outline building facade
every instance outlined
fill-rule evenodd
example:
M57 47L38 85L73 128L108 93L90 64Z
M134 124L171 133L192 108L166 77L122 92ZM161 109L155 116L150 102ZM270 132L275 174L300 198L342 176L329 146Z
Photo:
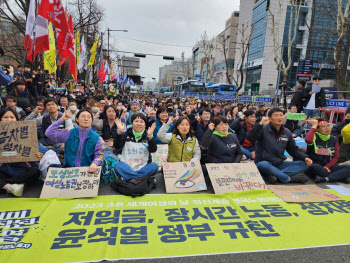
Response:
M218 83L230 83L228 78L230 78L231 83L233 83L232 78L233 74L234 62L236 51L236 47L238 30L239 12L233 12L230 18L226 22L225 26L225 30L219 34L216 38L216 44L215 59L213 69L213 73L214 77L213 82Z

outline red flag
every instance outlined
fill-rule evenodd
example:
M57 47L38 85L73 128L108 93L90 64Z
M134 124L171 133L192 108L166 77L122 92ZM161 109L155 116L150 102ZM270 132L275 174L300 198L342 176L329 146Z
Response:
M48 23L46 19L39 15L35 19L35 0L31 0L27 19L26 28L25 43L24 47L27 52L27 57L28 61L33 62L35 57L41 52L49 50L49 40L48 27Z
M100 77L99 83L101 84L105 79L105 71L102 57L101 60L101 68L98 72L99 77Z
M56 29L57 43L59 54L64 57L68 57L70 48L74 42L74 40L69 29L66 13L62 5L61 0L42 0L42 2L39 9L38 14L50 21L54 24Z
M58 66L60 67L65 63L68 58L69 57L64 57L61 55L59 55L58 62Z
M77 80L77 73L76 56L75 50L74 35L74 31L73 27L72 16L70 16L68 23L70 32L73 37L73 44L70 48L69 57L69 63L68 70L72 75L76 82Z

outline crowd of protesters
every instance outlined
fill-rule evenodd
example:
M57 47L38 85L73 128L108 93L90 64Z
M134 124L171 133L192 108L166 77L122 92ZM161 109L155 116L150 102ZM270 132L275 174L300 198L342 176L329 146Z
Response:
M282 107L270 108L260 105L256 108L251 104L236 104L230 101L216 101L208 99L167 97L151 94L129 94L115 84L104 87L56 79L52 75L46 76L40 71L31 71L30 67L18 65L16 73L12 67L0 69L0 84L4 86L7 94L2 96L1 103L0 121L35 121L37 126L39 147L38 157L41 158L50 150L54 151L62 162L62 167L89 167L89 172L95 172L102 163L107 152L109 156L114 155L117 161L113 168L120 179L127 180L145 176L152 177L163 169L152 161L151 153L157 152L157 145L168 144L167 162L177 162L200 161L204 168L205 163L234 163L254 161L264 179L270 183L305 183L312 177L316 183L346 181L350 178L350 167L345 163L350 160L350 108L346 110L343 121L332 127L327 119L319 118L319 110L325 106L324 90L319 86L319 77L314 78L312 85L306 87L305 82L301 81L288 109ZM38 182L40 177L38 162L1 164L0 169L0 188L19 197L22 193L24 184ZM286 112L304 112L307 117L305 121L287 120ZM295 137L304 137L307 144L306 151L299 148L295 141ZM287 160L286 151L294 160Z

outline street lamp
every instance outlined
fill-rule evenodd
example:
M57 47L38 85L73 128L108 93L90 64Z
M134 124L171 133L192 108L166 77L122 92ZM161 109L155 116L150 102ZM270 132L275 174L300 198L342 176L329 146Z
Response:
M117 31L122 32L128 32L128 30L113 30L109 28L107 29L108 33L108 49L107 54L108 52L108 59L109 57L109 52L110 48L109 50L110 45L109 42L110 44L109 40L110 36L110 32L113 31L113 32Z

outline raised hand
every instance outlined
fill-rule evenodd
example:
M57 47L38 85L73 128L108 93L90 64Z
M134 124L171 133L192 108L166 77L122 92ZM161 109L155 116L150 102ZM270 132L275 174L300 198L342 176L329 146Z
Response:
M208 126L209 129L213 131L215 127L214 123L210 123Z
M266 117L262 117L260 124L260 125L264 125L267 120L268 122L268 117L264 116Z
M126 129L126 127L124 123L123 124L119 118L118 117L115 121L116 126L117 124L117 129L122 132L124 132Z
M64 112L64 113L62 117L61 118L62 121L65 121L72 118L71 117L69 114L67 109L65 107Z
M174 118L171 116L168 121L167 124L169 125L174 122Z
M153 133L156 127L156 125L154 122L151 126L151 127L148 128L147 133L149 138L152 138L153 137Z

